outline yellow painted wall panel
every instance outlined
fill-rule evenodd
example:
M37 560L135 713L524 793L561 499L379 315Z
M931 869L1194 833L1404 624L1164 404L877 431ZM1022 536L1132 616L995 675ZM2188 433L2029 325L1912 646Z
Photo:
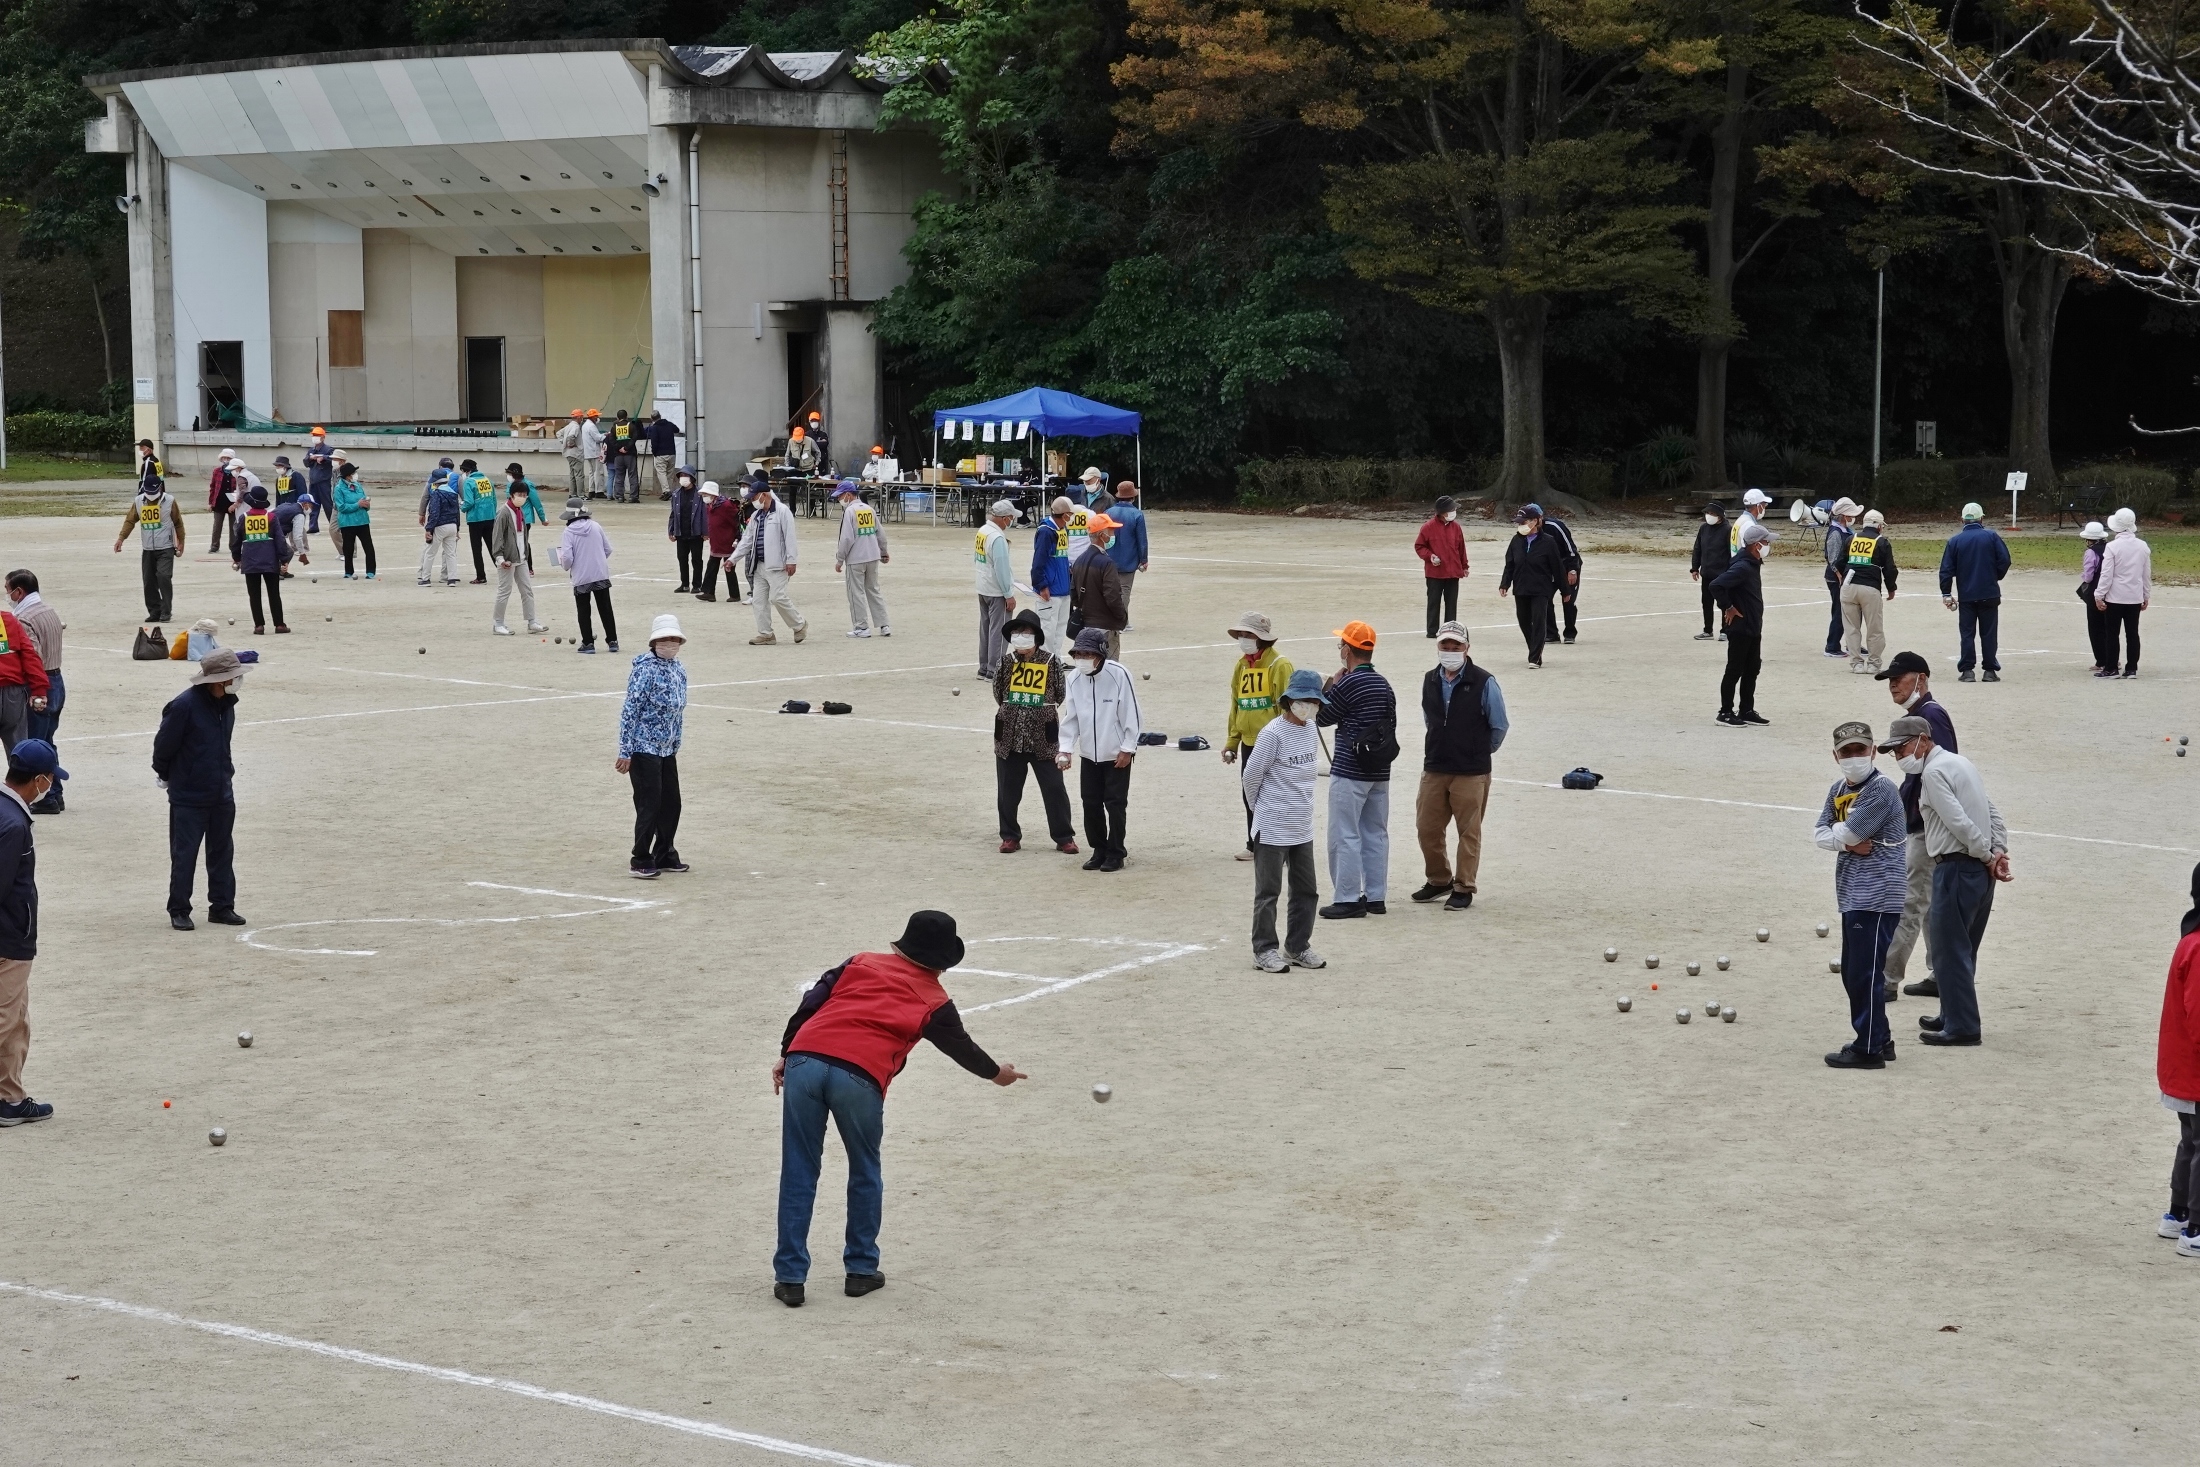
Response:
M550 257L542 261L545 382L550 413L562 414L575 407L601 409L607 418L619 407L638 414L650 397L651 316L649 262L645 255L599 260Z

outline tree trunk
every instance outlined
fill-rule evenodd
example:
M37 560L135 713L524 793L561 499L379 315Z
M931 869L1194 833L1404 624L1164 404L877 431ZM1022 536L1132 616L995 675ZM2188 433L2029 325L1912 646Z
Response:
M1503 401L1503 462L1491 491L1501 503L1516 504L1538 498L1546 489L1544 389L1544 350L1549 304L1547 297L1503 294L1491 300L1485 310L1499 350Z
M103 389L115 381L109 326L102 296L103 281L100 273L87 259L85 263L100 333L103 356Z
M2035 233L2053 228L2057 220L2044 214L2048 205L2007 184L1996 187L1996 257L2002 284L2002 326L2011 387L2008 456L2010 467L2028 473L2028 490L2053 490L2057 481L2051 449L2049 415L2056 322L2072 275L2066 259L2034 243Z
M1722 117L1713 134L1713 164L1708 202L1706 268L1709 300L1707 328L1699 343L1698 396L1696 422L1696 483L1705 492L1715 491L1729 481L1724 445L1727 409L1728 362L1737 331L1732 305L1734 279L1738 272L1734 246L1735 221L1744 154L1743 117L1747 107L1748 67L1744 61L1729 59Z

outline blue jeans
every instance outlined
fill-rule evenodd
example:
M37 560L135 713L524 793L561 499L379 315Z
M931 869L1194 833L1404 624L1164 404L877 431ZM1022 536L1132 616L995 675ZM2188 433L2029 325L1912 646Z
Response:
M1888 947L1901 921L1901 912L1855 911L1842 912L1842 980L1847 993L1858 1050L1874 1054L1885 1048L1891 1040L1884 999L1885 970Z
M811 1261L807 1240L820 1174L827 1115L836 1123L849 1163L844 1261L848 1274L879 1273L877 1237L881 1223L882 1189L880 1150L883 1128L883 1094L868 1080L810 1055L788 1055L784 1074L782 1164L778 1208L778 1243L774 1258L775 1282L806 1283Z
M47 707L43 710L30 709L27 714L28 737L53 743L66 698L66 691L61 669L48 668L49 690L47 696Z
M1939 862L1934 867L1932 903L1927 916L1934 978L1939 988L1943 1033L1950 1036L1974 1036L1981 1033L1981 1019L1975 991L1976 958L1991 913L1995 883L1984 863L1964 855Z
M1958 672L1971 670L1979 663L1974 650L1974 637L1982 646L1984 665L1987 670L1999 672L2000 668L1998 657L1998 616L2000 601L1996 600L1960 601L1958 605L1960 646Z
M1333 777L1329 792L1327 852L1336 902L1386 901L1389 846L1387 826L1390 784L1386 781L1366 781Z

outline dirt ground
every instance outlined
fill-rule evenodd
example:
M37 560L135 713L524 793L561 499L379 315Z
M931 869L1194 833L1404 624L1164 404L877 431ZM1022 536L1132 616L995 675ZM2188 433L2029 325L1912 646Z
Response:
M1951 1054L1912 1044L1918 999L1894 1008L1901 1059L1883 1073L1833 1073L1819 1056L1844 1040L1829 862L1809 841L1836 721L1891 717L1885 689L1819 656L1827 600L1808 564L1774 563L1761 731L1714 725L1718 645L1696 642L1697 592L1672 558L1591 553L1580 642L1529 673L1484 540L1461 608L1512 709L1473 910L1416 908L1410 755L1394 806L1389 915L1319 927L1325 972L1255 973L1235 780L1212 753L1146 752L1133 780L1128 869L1107 877L1045 848L997 855L986 694L974 676L968 530L892 527L894 638L852 642L820 521L802 523L807 644L751 649L749 608L677 599L658 506L608 511L628 653L663 609L690 629L683 878L627 880L628 789L610 768L626 660L489 634L488 588L416 589L408 534L385 528L384 579L344 584L320 554L288 589L293 636L264 638L238 714L240 929L167 929L163 802L147 767L151 730L184 670L130 661L138 564L85 519L11 520L6 561L35 567L68 621L67 814L38 822L43 917L28 1084L58 1117L0 1134L2 1462L1205 1464L2165 1462L2200 1438L2186 1352L2200 1272L2154 1236L2175 1129L2153 1086L2154 1018L2193 859L2196 759L2163 740L2194 729L2198 590L2164 591L2145 620L2145 677L2090 681L2080 611L2061 578L2011 576L2001 685L1954 682L1954 620L1922 584L1889 608L1891 644L1919 648L2012 830L2017 883L2001 889L1980 975L1987 1044ZM829 1145L808 1308L770 1298L779 1117L766 1072L799 987L928 905L958 917L978 970L949 976L978 1041L1033 1077L1003 1092L920 1048L889 1103L884 1292L850 1301L837 1290L842 1157ZM1327 669L1344 619L1380 627L1379 666L1413 696L1429 657L1409 526L1161 513L1126 647L1150 729L1221 737L1231 617L1266 610L1298 659ZM178 617L248 618L228 567L194 551L178 572ZM845 698L851 718L778 716L786 698ZM555 635L574 629L563 581L543 577ZM1593 795L1554 788L1578 764L1609 777Z

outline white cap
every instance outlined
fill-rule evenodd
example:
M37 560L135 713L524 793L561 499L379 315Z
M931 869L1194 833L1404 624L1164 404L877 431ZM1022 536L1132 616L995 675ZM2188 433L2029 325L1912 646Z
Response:
M1748 506L1767 505L1771 503L1771 497L1759 488L1751 487L1743 494L1743 503Z
M1876 510L1866 511L1862 518L1862 525L1867 528L1882 528L1885 522L1882 513Z
M219 453L218 458L222 460L228 460L236 458L235 450L224 448Z
M1861 510L1861 506L1847 497L1842 497L1836 501L1832 507L1831 512L1834 516L1850 516L1857 515Z
M664 639L674 639L683 642L687 639L675 614L659 614L654 618L649 639L652 643Z
M1105 473L1096 466L1088 466L1079 477L1081 482L1090 482L1096 480L1105 482Z

